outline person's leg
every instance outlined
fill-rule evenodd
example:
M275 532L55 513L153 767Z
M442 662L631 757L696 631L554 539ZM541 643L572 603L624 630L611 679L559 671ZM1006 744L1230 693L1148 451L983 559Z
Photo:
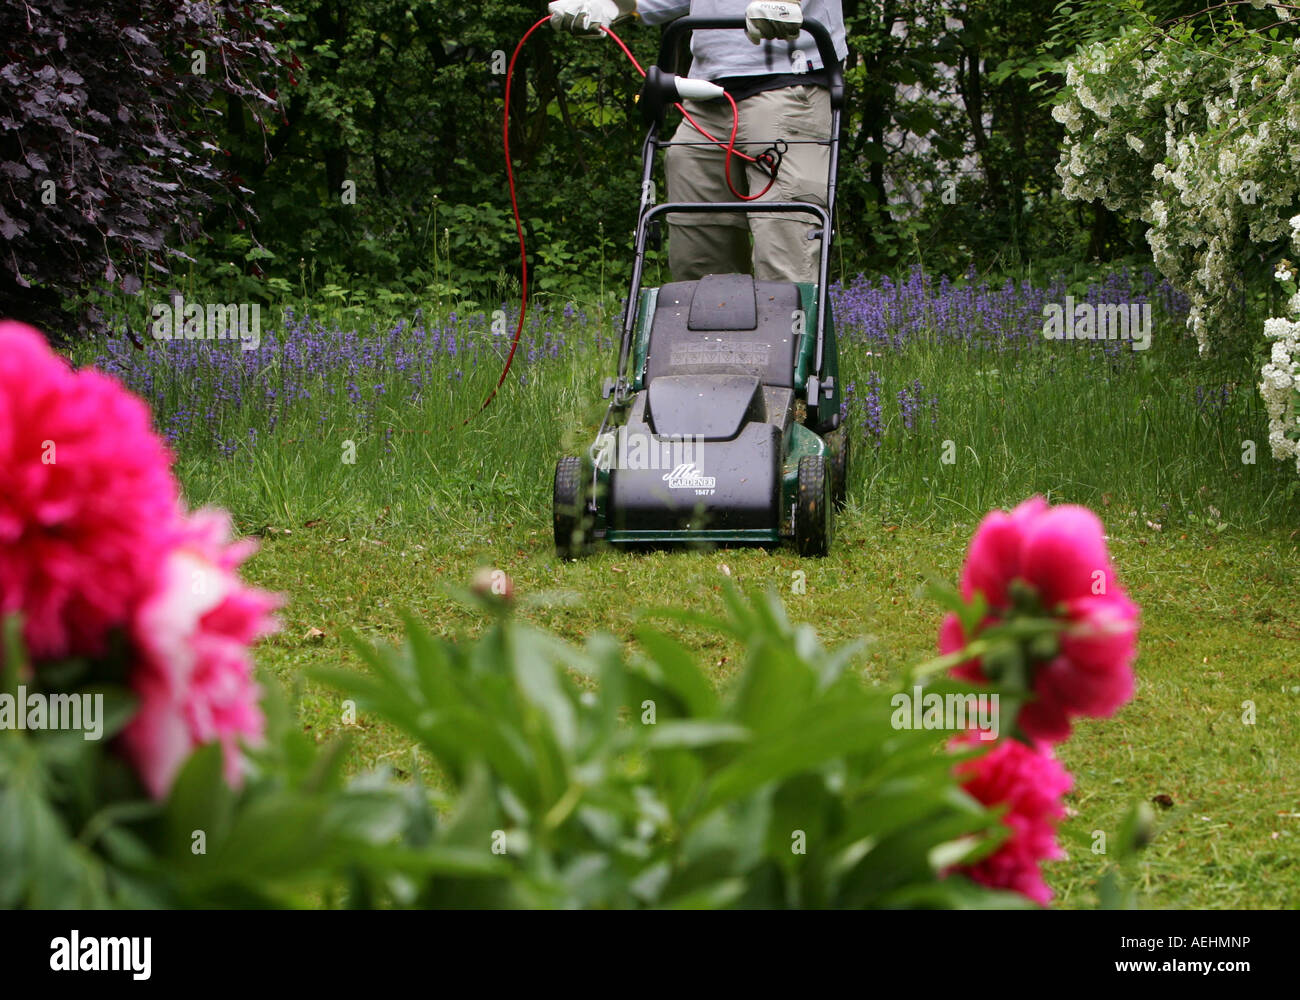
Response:
M675 281L695 280L708 274L748 273L750 269L750 231L742 214L670 215L669 264ZM727 186L724 174L724 152L711 144L702 146L671 146L666 153L665 168L668 201L718 202L735 200ZM702 102L686 101L684 106L702 127L716 137L729 137L732 122L729 104L725 102ZM673 135L673 141L705 141L684 118ZM733 178L739 190L744 191L744 173L733 159Z
M827 139L831 121L829 91L821 87L797 86L761 93L740 103L740 127L738 138L745 139L744 151L753 157L779 139ZM819 225L813 217L749 215L754 240L753 259L755 277L761 280L817 282L821 240L808 240L808 232ZM790 144L782 159L776 181L760 201L803 201L826 205L829 147L816 144ZM759 191L768 183L768 176L757 167L749 165L749 191Z

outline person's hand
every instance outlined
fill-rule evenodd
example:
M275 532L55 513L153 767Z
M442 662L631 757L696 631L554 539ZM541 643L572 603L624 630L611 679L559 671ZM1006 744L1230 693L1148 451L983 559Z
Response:
M778 39L793 40L799 35L802 24L802 12L799 0L754 0L746 10L746 34L753 44L758 44L765 39Z
M575 35L591 37L602 34L601 28L611 26L617 21L631 15L635 9L635 0L555 0L548 4L551 24L557 31L566 31Z

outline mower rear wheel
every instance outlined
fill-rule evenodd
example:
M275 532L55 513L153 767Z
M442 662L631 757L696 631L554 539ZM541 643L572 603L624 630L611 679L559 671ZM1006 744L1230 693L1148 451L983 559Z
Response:
M796 503L794 532L796 548L801 556L825 557L831 547L834 526L833 475L831 464L824 455L800 457L798 468L798 491Z
M575 559L587 554L590 549L593 520L587 509L589 479L581 458L574 456L563 456L558 460L555 472L553 498L553 521L556 552L560 559Z
M836 511L841 510L845 507L847 499L847 482L850 466L850 437L848 424L843 423L837 428L825 436L831 465L833 482L832 497Z

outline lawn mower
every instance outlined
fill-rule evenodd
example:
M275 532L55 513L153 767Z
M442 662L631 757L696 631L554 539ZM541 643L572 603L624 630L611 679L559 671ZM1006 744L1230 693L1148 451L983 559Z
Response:
M673 143L659 139L667 107L685 97L722 96L720 86L673 75L684 39L692 29L744 29L745 18L686 17L675 20L664 30L657 65L648 69L638 103L649 126L642 150L642 195L635 235L635 256L615 376L605 381L606 415L587 454L561 456L555 470L553 504L555 546L562 559L583 555L598 541L623 547L702 543L777 546L790 539L801 556L824 556L832 545L835 511L844 504L849 454L847 427L841 426L837 347L827 292L844 82L829 32L822 24L805 19L802 27L813 36L830 80L831 126L827 138L810 140L830 147L826 205L783 201L653 202L652 173L657 152ZM810 219L809 238L821 241L817 284L759 281L747 274L720 274L643 288L645 254L669 213L791 213ZM772 151L780 151L785 140L774 136Z

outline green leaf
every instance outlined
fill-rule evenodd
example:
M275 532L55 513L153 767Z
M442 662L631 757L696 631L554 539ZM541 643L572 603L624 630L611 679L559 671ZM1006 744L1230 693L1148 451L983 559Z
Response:
M747 794L765 785L831 759L865 749L883 738L888 726L887 716L869 710L861 698L840 697L827 704L816 704L797 715L780 731L761 734L710 782L702 807L706 811L728 801Z
M192 857L196 833L201 833L210 851L227 835L234 813L234 796L224 779L222 749L219 743L209 743L196 749L182 767L173 784L164 807L163 820L165 833L160 848L163 854L187 859Z
M733 723L702 720L667 720L650 727L647 742L648 747L653 750L697 748L726 743L743 743L750 740L751 734L749 730Z
M736 901L744 894L746 886L742 878L728 878L690 891L660 904L659 908L678 910L709 910L726 908Z
M758 734L764 734L785 727L805 709L816 693L818 678L785 647L772 644L759 635L753 638L746 668L738 683L733 710L737 720Z
M635 633L638 641L646 651L658 672L657 679L681 699L690 714L698 717L712 715L717 710L718 700L710 680L699 667L694 656L681 644L659 631L641 627Z

